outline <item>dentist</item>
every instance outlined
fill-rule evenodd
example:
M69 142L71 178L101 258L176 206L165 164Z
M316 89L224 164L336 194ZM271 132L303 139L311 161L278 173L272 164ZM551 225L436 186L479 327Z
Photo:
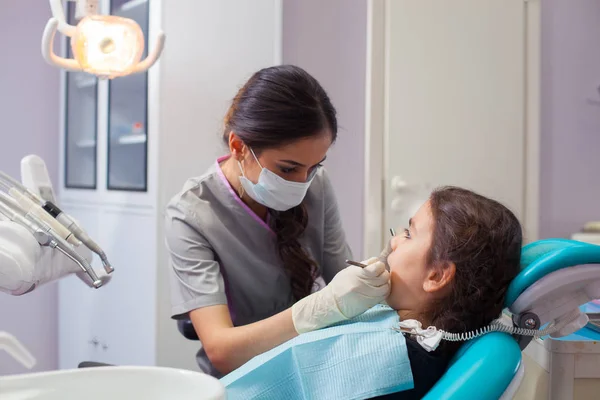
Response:
M345 260L351 258L332 187L322 164L337 135L336 111L325 91L315 79L302 69L294 66L277 66L257 71L237 93L225 118L223 138L230 152L199 177L189 179L181 192L169 202L166 212L166 242L170 255L172 317L176 319L190 318L202 345L197 357L198 365L205 372L218 378L237 368L255 356L269 350L301 333L321 328L356 316L384 300L389 292L389 275L383 264L374 259L366 261L368 268L346 267Z

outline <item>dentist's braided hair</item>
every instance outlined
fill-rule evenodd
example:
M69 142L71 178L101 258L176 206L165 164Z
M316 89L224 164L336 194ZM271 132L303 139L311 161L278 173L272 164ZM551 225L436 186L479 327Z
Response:
M315 78L299 67L288 65L282 65L263 69L254 74L239 91L233 100L225 118L224 141L228 142L229 135L232 131L259 156L262 150L281 147L299 140L321 134L326 129L332 134L332 143L337 139L337 126L336 111L327 94ZM316 278L317 266L300 244L299 240L308 225L308 216L305 206L302 204L284 212L269 210L272 218L272 226L277 236L277 251L290 278L293 297L298 300L310 294Z
M519 272L521 250L523 238L521 225L516 217L509 209L498 202L465 189L454 187L444 187L433 192L429 200L434 223L432 243L428 258L428 266L444 268L449 261L455 264L456 270L449 295L430 307L430 324L448 332L458 333L474 331L487 325L499 316L504 306L506 292L510 283ZM442 341L439 347L453 353L462 343Z

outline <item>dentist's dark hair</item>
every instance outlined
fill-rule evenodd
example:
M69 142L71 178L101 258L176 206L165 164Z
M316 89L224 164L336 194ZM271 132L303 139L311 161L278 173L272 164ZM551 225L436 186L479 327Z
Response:
M319 135L326 130L331 134L332 143L337 139L337 126L336 111L324 89L315 78L299 67L290 65L283 65L263 69L255 73L237 93L225 117L223 138L226 144L232 131L259 156L262 150L281 147L299 140ZM287 211L281 212L270 210L277 239L277 249L286 271L290 278L293 297L298 300L310 294L316 277L317 265L298 242L308 223L306 207L302 204Z
M509 283L519 274L521 250L523 242L522 227L516 216L507 207L496 201L485 197L468 190L455 187L444 187L433 191L429 200L434 223L432 243L428 257L428 265L433 268L446 268L450 262L455 264L455 274L449 295L432 305L430 319L432 325L449 332L456 333L470 332L485 326L501 315ZM455 352L462 343L442 341L439 347L444 351Z

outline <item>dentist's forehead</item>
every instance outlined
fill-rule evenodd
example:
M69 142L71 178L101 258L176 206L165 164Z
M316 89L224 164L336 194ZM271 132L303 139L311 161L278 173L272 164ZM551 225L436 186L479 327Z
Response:
M268 155L269 159L278 161L307 167L311 167L323 161L332 143L331 134L321 134L288 143L284 145L269 149L265 149L263 153Z

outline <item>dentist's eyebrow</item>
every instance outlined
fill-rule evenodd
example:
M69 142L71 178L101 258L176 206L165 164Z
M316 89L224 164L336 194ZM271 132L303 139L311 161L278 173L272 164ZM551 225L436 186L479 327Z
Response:
M296 161L290 160L279 160L279 162L286 163L296 166L302 167L306 167L305 165ZM322 163L328 158L326 157L322 159L318 164Z

